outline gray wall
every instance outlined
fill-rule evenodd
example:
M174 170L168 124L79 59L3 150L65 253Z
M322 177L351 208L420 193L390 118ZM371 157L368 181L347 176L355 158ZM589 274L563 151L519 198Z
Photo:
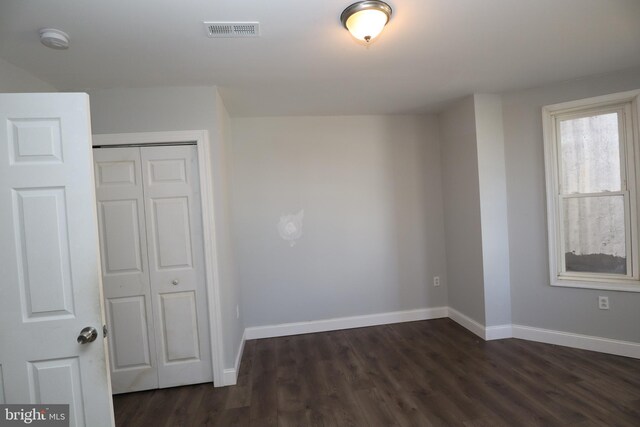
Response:
M230 117L220 96L216 90L216 133L214 145L218 150L212 150L212 164L214 168L214 180L218 187L214 189L220 197L219 204L216 210L216 240L218 244L218 259L220 267L220 281L225 284L221 292L222 305L221 309L224 323L225 349L225 359L230 366L235 363L234 359L237 355L245 329L244 312L244 307L241 301L241 292L235 255L235 243L232 237L232 221L230 184L230 157L232 138ZM238 307L238 317L236 317L236 307Z
M338 116L325 117L232 118L233 132L233 192L234 233L247 326L254 326L323 319L447 305L439 144L436 118L431 116ZM281 215L296 213L304 208L303 236L293 248L278 236L277 225ZM438 288L433 287L431 278L440 275L444 284Z
M508 200L510 263L513 323L562 331L640 342L640 293L621 292L553 287L549 285L543 144L541 107L545 105L640 88L640 68L612 74L597 76L545 87L508 93L503 95L503 109ZM599 295L609 296L611 309L605 312L597 308L597 299Z
M58 90L55 87L37 78L30 73L0 58L0 92L55 92Z
M446 254L448 285L448 305L479 323L485 325L483 256L478 164L474 97L470 96L449 106L439 117L442 152L443 192L445 219Z
M244 329L243 320L236 318L236 305L240 304L238 286L235 277L235 267L232 256L233 251L229 233L229 197L227 187L225 151L225 123L229 120L215 87L167 87L159 88L95 90L90 92L93 134L189 130L208 130L210 135L215 209L216 239L219 265L222 314L223 323L224 359L223 364L226 369L234 367L237 350Z
M475 94L474 98L478 164L482 244L485 304L485 326L511 324L511 307L509 265L508 219L503 127L501 98L497 95Z

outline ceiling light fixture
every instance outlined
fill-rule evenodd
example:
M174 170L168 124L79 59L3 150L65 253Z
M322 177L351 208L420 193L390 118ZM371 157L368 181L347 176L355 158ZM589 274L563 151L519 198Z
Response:
M40 38L41 43L46 46L53 49L61 50L68 49L69 45L69 36L64 32L60 30L52 28L44 28L39 30Z
M384 27L390 19L392 12L392 8L385 2L378 0L371 0L367 1L361 1L348 6L342 13L340 19L345 28L357 39L368 43L373 39L380 34Z

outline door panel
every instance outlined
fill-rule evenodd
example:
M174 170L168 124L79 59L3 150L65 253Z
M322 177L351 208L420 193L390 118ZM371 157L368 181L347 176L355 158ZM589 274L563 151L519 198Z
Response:
M205 282L201 209L196 150L195 146L175 146L171 147L142 147L141 151L146 207L146 224L156 332L159 384L161 388L186 384L212 381L212 373Z
M192 253L191 232L188 197L176 197L174 198L161 198L151 199L152 208L151 225L153 232L153 251L156 255L155 269L161 270L192 267Z
M170 160L157 160L149 162L149 174L148 185L154 185L166 183L187 183L186 167L185 159L172 159Z
M119 393L158 388L155 335L153 323L146 320L153 318L147 256L144 211L144 197L141 173L140 152L138 148L114 148L110 149L94 149L101 250L105 299L107 307L107 323L111 338L110 355L113 392Z
M138 210L138 200L127 200L99 201L99 207L102 220L101 229L104 240L102 245L103 275L112 275L124 273L142 273L142 261L140 240L141 236L138 222L140 216Z
M144 296L131 296L133 297L113 298L109 299L109 311L112 327L114 331L119 331L112 334L111 346L115 355L114 360L114 369L119 370L129 368L151 368L150 349L148 332L148 327L146 319L146 308Z
M71 403L70 408L70 425L78 425L77 420L81 420L85 419L85 410L83 400L83 390L78 357L72 357L53 360L30 362L29 364L31 384L30 385L32 397L33 401L55 404Z
M8 119L8 133L10 156L10 163L13 164L63 163L62 151L61 128L61 124L58 118L47 119L41 118L27 118L23 119Z
M136 180L136 172L139 166L135 161L125 161L101 162L97 164L96 172L97 176L96 181L96 186L99 188L103 187L116 186L120 187L125 186L136 186L136 182L140 183L140 179Z
M16 246L18 250L19 278L19 286L22 291L22 302L24 320L48 320L73 316L73 290L70 271L70 255L67 238L68 222L64 187L13 189Z
M165 352L165 361L170 362L181 361L189 359L200 359L199 349L197 317L196 312L195 292L190 291L188 292L177 292L160 295L160 304L161 308L162 324Z
M88 98L86 94L0 94L0 148L0 182L0 265L0 273L3 280L2 295L0 299L0 371L1 397L7 403L69 403L73 426L113 426L112 400L105 358L105 341L99 338L91 343L80 345L75 338L86 325L101 330L103 319L100 294L100 273L94 185L91 156L91 142Z

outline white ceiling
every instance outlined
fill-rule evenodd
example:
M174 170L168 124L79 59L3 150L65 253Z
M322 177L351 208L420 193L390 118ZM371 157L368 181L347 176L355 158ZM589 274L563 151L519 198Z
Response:
M442 103L473 92L499 92L632 67L640 66L640 0L390 0L394 13L389 25L369 49L355 42L339 22L339 15L351 0L111 0L107 1L89 0L2 0L0 7L0 57L27 70L62 90L85 90L93 88L218 85L231 115L346 114L403 113L433 111ZM260 21L262 37L246 39L209 39L204 32L203 20L230 21ZM49 26L62 29L72 37L69 51L53 51L38 42L38 28Z

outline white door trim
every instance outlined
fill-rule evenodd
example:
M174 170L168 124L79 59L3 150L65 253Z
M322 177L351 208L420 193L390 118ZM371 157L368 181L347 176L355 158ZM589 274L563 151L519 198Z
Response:
M189 131L150 132L93 135L93 146L103 146L129 144L178 143L195 142L197 147L198 161L200 180L200 193L202 204L202 210L205 263L205 276L207 293L208 313L211 335L211 356L214 386L219 387L224 385L224 376L222 364L223 358L222 324L220 302L218 261L215 236L214 199L212 183L212 169L210 155L208 130L191 130Z

